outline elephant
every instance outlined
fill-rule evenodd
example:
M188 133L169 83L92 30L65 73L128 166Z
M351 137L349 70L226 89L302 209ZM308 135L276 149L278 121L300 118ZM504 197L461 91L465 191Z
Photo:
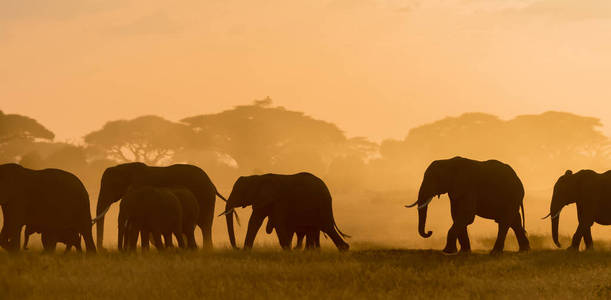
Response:
M199 214L197 224L201 228L204 248L212 248L212 240L211 236L216 196L226 201L224 197L220 195L208 176L203 170L196 166L184 164L177 164L165 167L148 166L143 163L136 162L122 164L107 168L103 173L96 211L97 235L97 241L98 247L103 247L104 225L104 216L110 207L112 203L119 201L124 195L130 185L149 185L163 187L181 186L190 190L196 198L199 206Z
M41 233L41 238L43 243L43 247L46 247L45 250L50 251L55 251L55 245L49 245L47 241L53 239L66 245L65 253L68 253L74 246L77 252L82 252L81 243L81 237L79 233L73 230L66 230L58 232L43 232L39 229L35 229L28 225L25 226L25 231L23 247L24 250L28 250L29 236L34 233ZM49 238L49 236L54 237L55 238Z
M303 241L306 236L309 236L306 240L306 249L313 249L320 248L320 232L317 230L313 230L309 231L305 230L300 230L302 231L294 232L291 236L291 247L292 245L292 236L295 235L297 236L297 245L293 248L298 250L303 248ZM271 216L268 216L268 222L266 228L266 233L271 234L274 229L274 225Z
M438 160L431 163L426 170L420 187L417 201L408 207L418 206L418 233L425 238L432 236L432 231L425 231L428 205L434 197L447 193L450 199L451 213L453 224L448 231L447 240L443 253L452 255L457 253L456 239L460 244L462 253L471 253L471 248L467 230L467 226L473 223L475 216L492 219L498 224L498 235L491 254L497 254L502 253L508 228L512 229L516 235L520 251L529 251L530 245L524 228L525 220L523 203L524 191L522 183L514 170L508 165L496 160L478 161L460 157L455 157L450 159ZM520 207L522 212L520 219Z
M0 188L3 192L3 196L0 200L4 216L4 223L0 245L10 251L17 251L20 247L21 232L24 224L44 233L43 245L47 250L54 249L60 237L55 233L66 232L75 232L81 235L85 242L87 252L95 254L96 250L92 235L92 222L91 218L89 196L82 182L72 173L57 169L32 170L17 164L11 163L0 165Z
M172 234L176 237L179 247L185 248L183 236L183 211L180 201L174 192L170 189L151 186L131 186L125 194L120 204L120 220L124 223L125 229L125 248L129 250L135 250L139 232L141 236L141 244L144 250L148 248L148 243L149 233L152 235L154 244L157 249L161 250L166 247L173 247L172 238ZM162 234L165 240L165 247L161 240Z
M233 248L237 249L233 225L233 214L236 207L252 206L252 213L249 220L244 246L245 249L252 249L256 234L267 216L273 216L271 226L276 230L281 247L286 250L290 250L292 237L295 232L324 232L331 238L340 251L345 251L349 249L349 245L343 240L349 236L341 232L336 224L333 216L331 195L325 183L319 178L306 172L289 175L272 174L244 176L238 178L226 203L225 211L221 215L225 214L230 242Z
M578 220L579 224L575 233L572 238L571 246L567 249L577 251L578 252L582 237L587 250L593 249L593 244L591 232L591 227L594 222L603 225L611 225L611 170L601 174L591 170L582 170L573 174L572 170L567 170L556 182L554 188L550 208L550 212L544 219L551 216L552 230L552 238L557 247L562 247L558 240L558 229L560 214L563 207L576 202Z
M197 247L194 233L199 215L199 208L197 200L190 190L182 187L164 188L173 194L179 200L182 213L182 234L184 234L186 238L187 247L191 249L196 249ZM118 221L118 246L119 250L123 250L125 239L126 224L125 215L120 214ZM146 242L142 244L143 248L148 248L148 244Z

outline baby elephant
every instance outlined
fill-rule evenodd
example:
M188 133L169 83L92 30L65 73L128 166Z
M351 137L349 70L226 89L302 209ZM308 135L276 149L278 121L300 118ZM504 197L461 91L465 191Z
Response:
M124 228L125 244L125 248L131 250L135 250L139 232L141 236L141 243L144 249L148 248L149 233L153 238L153 242L156 248L160 250L165 249L160 236L164 235L165 247L173 247L172 240L172 234L176 237L179 247L184 248L185 246L183 235L183 210L180 201L171 188L164 188L149 186L139 186L135 187L130 187L120 203L119 221L119 229Z
M291 234L291 244L292 242L292 236L295 235L297 236L297 245L292 249L299 250L303 248L303 241L305 237L306 241L305 249L316 249L320 248L320 230L316 228L300 228L298 229L292 229L293 234ZM266 228L266 233L271 234L275 228L273 221L273 217L270 215L268 218L268 222Z
M197 245L195 239L195 228L197 224L199 217L199 206L198 201L194 194L189 189L181 187L173 187L168 189L177 197L178 201L179 200L182 212L182 233L186 238L186 244L189 249L196 249Z
M23 247L24 250L28 250L29 236L34 233L41 233L41 238L45 251L55 251L55 244L48 241L54 241L64 243L66 246L64 253L68 253L74 245L77 252L82 252L81 243L81 236L76 230L72 230L68 229L55 232L45 231L41 231L40 228L36 228L36 226L26 225L25 230L25 235Z

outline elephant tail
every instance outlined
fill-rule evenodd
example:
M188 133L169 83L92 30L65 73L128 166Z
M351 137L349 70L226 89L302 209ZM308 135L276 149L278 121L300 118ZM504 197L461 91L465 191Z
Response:
M346 234L341 231L335 222L334 223L334 229L344 238L351 238L351 236Z
M525 233L526 233L525 220L525 213L524 209L523 200L520 206L521 207L522 221L522 225Z

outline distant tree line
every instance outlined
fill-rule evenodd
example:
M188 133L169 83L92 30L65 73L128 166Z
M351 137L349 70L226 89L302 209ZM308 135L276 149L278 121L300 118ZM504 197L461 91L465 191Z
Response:
M549 187L565 169L592 168L602 170L611 167L610 141L600 130L601 124L598 119L560 112L548 112L538 115L522 115L510 120L502 120L495 116L481 113L467 113L457 117L449 117L410 130L403 140L387 139L378 144L363 137L348 138L334 123L314 119L302 113L273 105L271 99L267 98L218 113L192 116L175 122L156 116L143 116L130 120L109 121L100 129L85 135L83 144L54 143L54 133L35 120L25 116L0 113L0 163L17 162L29 168L62 168L77 174L85 183L90 192L98 190L99 178L106 167L122 162L141 161L151 165L165 165L173 163L190 163L198 165L223 186L230 186L237 177L244 174L311 172L325 179L335 191L369 190L376 191L412 189L419 185L424 169L432 160L459 155L476 159L496 158L512 165L523 179L527 189Z

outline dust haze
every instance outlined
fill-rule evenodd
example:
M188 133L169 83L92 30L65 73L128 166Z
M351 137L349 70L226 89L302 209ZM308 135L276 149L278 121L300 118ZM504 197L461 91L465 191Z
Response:
M132 119L108 121L104 126L85 135L82 144L55 142L53 132L34 119L21 115L3 113L0 117L2 128L2 162L16 162L33 169L55 167L73 172L86 184L94 208L102 173L105 168L120 163L140 160L151 165L166 165L174 163L188 163L198 165L207 172L223 195L228 195L235 180L240 176L253 174L310 172L319 176L327 183L333 196L334 212L339 225L353 236L352 242L365 247L380 245L403 247L439 247L444 243L445 232L451 224L448 198L434 199L429 212L428 226L437 234L431 239L421 239L417 234L417 217L415 209L407 209L402 206L415 201L425 168L434 160L458 155L481 160L495 158L512 165L524 183L526 191L525 203L527 231L532 235L549 235L550 222L540 220L549 210L553 185L565 170L593 169L599 171L607 170L611 164L610 140L600 131L602 124L598 119L564 112L551 111L536 115L523 115L507 120L486 113L468 113L446 118L410 129L404 139L386 139L378 143L363 137L349 137L334 123L313 118L304 113L275 105L269 97L216 113L189 116L173 122L158 116L148 115ZM479 218L470 229L472 235L484 240L496 232L496 223ZM565 210L561 220L561 232L566 236L577 226L575 208ZM215 244L228 245L224 218L217 218L213 227ZM117 204L110 209L109 228L116 227ZM261 233L257 241L264 244L275 244L275 237ZM594 233L599 239L610 237L601 227L594 226ZM249 208L238 210L245 221L250 213ZM239 239L243 239L246 230L245 225L237 230ZM107 239L112 243L116 238L110 229ZM216 213L223 212L223 204L217 204ZM542 242L545 247L552 247L551 240Z
M86 184L94 208L103 169L128 161L142 161L152 165L191 163L203 168L225 197L239 175L310 172L322 178L331 190L336 221L354 245L441 249L451 221L447 196L432 201L426 226L435 233L430 240L417 236L417 210L402 207L414 201L425 169L433 160L461 156L480 160L498 159L511 165L525 184L526 229L531 236L550 235L550 221L539 219L548 213L554 183L565 170L591 169L602 172L611 168L611 120L609 75L611 71L611 8L607 1L506 0L372 1L319 0L315 1L180 1L54 1L53 5L31 0L0 2L0 163L16 162L33 169L53 167L73 172ZM470 229L476 249L497 231L495 222L478 218ZM575 207L564 209L559 227L563 240L577 227ZM226 225L220 217L213 224L214 245L228 246ZM114 242L118 204L111 207L106 241ZM241 246L250 208L238 210L242 223L236 234ZM595 225L592 232L596 240L611 239L608 229ZM276 245L276 237L259 232L257 243ZM542 247L552 247L551 238L541 240ZM507 249L517 248L510 238ZM217 215L223 206L217 201Z

